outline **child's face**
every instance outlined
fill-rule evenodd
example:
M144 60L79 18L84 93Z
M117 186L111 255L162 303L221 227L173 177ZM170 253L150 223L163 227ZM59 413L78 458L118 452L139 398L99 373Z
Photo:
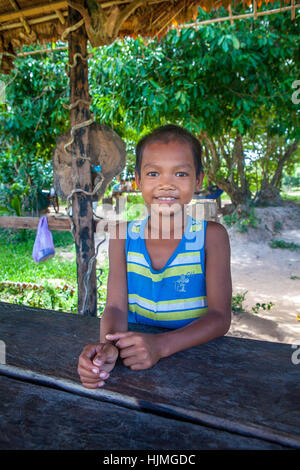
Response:
M162 214L167 211L170 214L173 205L175 213L190 202L195 192L201 188L203 180L204 174L202 171L197 178L194 160L191 148L188 144L174 140L167 144L157 141L145 147L143 154L141 166L141 177L135 174L137 186L141 191L146 205L158 210ZM172 198L164 201L162 197Z

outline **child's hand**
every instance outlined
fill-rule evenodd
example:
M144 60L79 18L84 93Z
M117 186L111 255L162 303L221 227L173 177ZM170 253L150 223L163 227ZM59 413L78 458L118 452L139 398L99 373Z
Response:
M92 344L85 347L80 355L78 365L78 373L83 386L92 389L103 386L110 373L114 367L119 354L118 349L113 345L109 343L102 343L100 344Z
M142 370L150 368L158 362L161 357L159 341L159 335L145 334L133 332L118 332L116 333L106 335L106 339L116 341L115 345L120 349L120 356L123 360L124 365L129 367L133 370Z

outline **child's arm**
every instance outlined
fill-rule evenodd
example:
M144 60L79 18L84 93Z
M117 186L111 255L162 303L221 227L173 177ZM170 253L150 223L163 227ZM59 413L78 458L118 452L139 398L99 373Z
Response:
M142 334L130 332L117 334L109 337L114 340L118 340L117 345L121 350L120 356L126 359L124 363L134 369L145 369L154 365L160 358L169 356L179 351L203 344L226 334L230 326L231 320L231 310L232 290L230 266L230 246L227 231L220 223L208 222L206 233L205 250L206 284L208 304L208 311L206 315L181 328L156 335Z
M109 244L109 271L107 287L107 296L105 309L101 318L100 331L100 343L109 343L112 342L106 339L106 334L118 331L128 331L128 303L127 280L127 271L125 249L125 239L121 237L126 233L125 231L128 223L119 223L116 228L116 237L111 234Z
M107 290L107 299L105 308L101 319L100 328L100 343L86 346L79 357L78 372L82 384L87 388L96 388L102 386L114 367L120 351L114 346L113 342L106 339L105 337L107 333L118 331L122 332L128 330L128 309L126 273L125 244L125 239L121 237L122 231L119 230L119 225L117 225L117 236L116 238L111 234L109 242L109 272Z

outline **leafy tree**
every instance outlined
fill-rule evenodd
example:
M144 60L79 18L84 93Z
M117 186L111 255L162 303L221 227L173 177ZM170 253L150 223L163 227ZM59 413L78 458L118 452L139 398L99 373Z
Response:
M183 29L180 35L173 29L161 41L137 39L120 40L109 46L95 49L93 57L89 60L90 92L96 121L108 124L127 141L128 155L127 171L132 174L134 166L133 149L139 137L156 126L170 122L177 122L196 134L203 143L205 169L208 180L216 183L229 194L235 205L249 201L253 193L262 201L272 191L272 197L278 197L283 169L288 168L290 173L299 159L299 107L291 99L294 81L299 77L300 41L298 32L299 14L293 23L290 18L290 12L251 20L236 21L233 25L226 22L204 26L198 29ZM56 52L47 56L33 56L16 60L17 77L8 77L6 104L1 106L0 121L0 171L1 197L6 194L12 209L19 208L14 199L16 193L23 202L24 195L31 196L40 188L51 185L51 158L57 135L69 128L69 113L62 105L68 101L68 79L65 68L68 61L67 52ZM199 20L211 18L217 14L199 10ZM226 10L218 10L217 15L228 15Z
M42 189L50 188L52 181L52 174L51 159L56 136L67 130L69 123L69 112L62 106L66 98L68 78L65 72L66 55L57 52L45 57L38 55L15 59L15 68L10 77L2 76L1 80L7 83L5 94L5 102L1 104L0 115L0 179L2 204L19 215L23 212L36 209L37 201L37 193Z
M280 142L281 151L274 152L271 157L274 175L260 170L264 176L258 180L259 184L280 187L282 170L297 148L299 136L299 110L291 99L293 82L299 74L299 49L298 18L292 23L288 12L252 21L206 25L198 30L184 29L179 36L175 30L169 32L162 41L144 41L140 39L119 41L105 49L95 50L92 87L96 96L95 106L102 119L136 128L141 135L146 130L167 122L177 122L198 135L205 147L205 169L209 179L217 184L228 193L235 204L248 201L251 195L252 168L244 150L257 134L264 141L263 148L268 149L267 141ZM269 158L267 150L262 159L256 162L263 167ZM209 18L214 15L199 11L199 20Z

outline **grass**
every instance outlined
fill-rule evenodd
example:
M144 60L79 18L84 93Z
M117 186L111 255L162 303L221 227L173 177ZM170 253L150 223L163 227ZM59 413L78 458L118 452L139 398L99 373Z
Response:
M289 189L285 189L280 192L282 199L286 200L287 201L295 202L295 203L300 205L300 189L298 188L293 188Z
M36 263L32 257L32 252L36 231L26 230L12 230L0 229L0 300L8 302L22 304L40 308L47 308L55 310L76 313L77 301L77 270L75 256L72 262L59 255L60 247L75 254L75 248L72 236L69 232L52 232L53 240L56 251L55 257L41 263ZM100 299L98 299L98 314L103 310L106 299L106 288L108 272L108 261L102 267L103 271L101 276ZM38 285L33 287L27 284L34 284ZM10 284L5 282L9 280Z
M76 286L76 262L62 261L61 257L57 255L43 263L36 263L32 257L32 252L36 231L27 230L24 237L20 231L15 231L1 230L0 235L0 281L8 280L18 282L32 282L36 283L50 279L59 278ZM66 247L71 250L75 250L73 243L71 234L68 232L52 232L54 245L56 249L62 247Z

